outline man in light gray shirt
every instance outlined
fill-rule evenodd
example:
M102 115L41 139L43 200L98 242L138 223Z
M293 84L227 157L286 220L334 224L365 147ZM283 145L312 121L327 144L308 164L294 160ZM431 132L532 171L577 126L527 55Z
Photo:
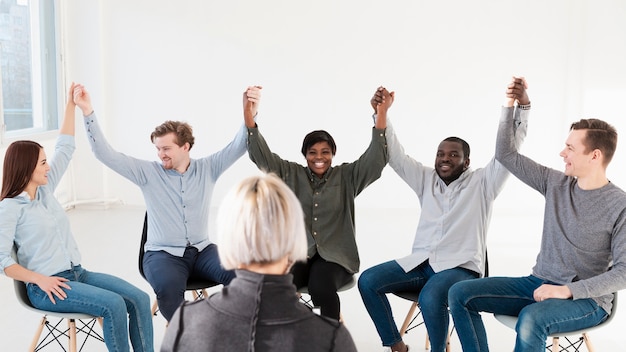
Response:
M518 152L518 147L514 140L514 107L511 99L502 110L496 145L496 158L522 181L545 197L545 204L541 247L531 275L516 278L495 277L456 283L449 291L450 308L464 352L489 351L485 328L480 315L480 311L517 316L515 351L544 351L548 334L567 332L594 326L605 320L612 307L613 293L626 287L626 193L609 181L606 175L606 169L614 154L617 143L617 133L614 127L599 119L585 119L572 123L564 148L559 154L565 163L564 172L555 170L539 164ZM524 91L514 84L508 88L508 97L517 101L519 106L529 102Z
M389 155L389 164L394 170L415 192L421 205L421 213L411 254L403 258L382 263L364 271L359 278L358 285L364 303L375 325L383 344L393 351L405 352L408 348L404 343L395 323L386 294L395 292L412 291L419 293L419 302L433 352L445 352L449 319L447 302L448 288L458 281L478 278L485 273L486 237L494 200L503 188L509 173L494 157L484 168L474 170L470 168L470 146L459 137L448 137L441 142L437 150L434 168L425 166L406 154L389 121L386 132ZM526 133L528 110L520 110L515 113L515 142L520 145ZM373 109L384 100L394 98L394 94L381 87L372 99Z
M200 159L191 159L189 153L194 143L191 127L187 123L176 121L166 121L155 129L151 136L161 162L136 159L114 150L106 140L97 120L88 92L84 90L76 99L76 103L84 112L91 112L84 117L88 140L95 155L102 163L140 187L146 203L148 228L143 265L144 275L156 293L160 311L168 322L183 300L187 279L191 276L201 279L206 279L227 285L235 275L233 271L223 270L219 260L216 245L209 240L208 229L210 202L215 184L220 175L246 152L247 130L243 125L232 141L220 151ZM249 100L253 103L254 115L260 98L260 87L253 87L244 93L244 104Z

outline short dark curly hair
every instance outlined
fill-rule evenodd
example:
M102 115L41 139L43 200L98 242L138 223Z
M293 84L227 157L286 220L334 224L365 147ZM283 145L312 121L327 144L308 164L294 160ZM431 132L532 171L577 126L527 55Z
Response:
M333 157L336 153L336 146L335 142L333 138L327 131L323 130L316 130L307 134L304 139L302 146L301 152L305 157L309 148L315 144L320 142L325 141L330 145Z

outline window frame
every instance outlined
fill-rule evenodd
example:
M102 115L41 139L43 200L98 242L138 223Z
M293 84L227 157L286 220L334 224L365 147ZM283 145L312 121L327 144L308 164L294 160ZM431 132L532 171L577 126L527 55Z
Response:
M5 123L3 104L0 100L0 145L5 146L16 140L23 139L41 139L52 138L56 135L59 128L62 115L64 97L63 90L63 59L61 41L60 11L59 0L29 0L30 21L31 25L31 74L33 127L8 131ZM2 93L2 84L0 80L0 98Z

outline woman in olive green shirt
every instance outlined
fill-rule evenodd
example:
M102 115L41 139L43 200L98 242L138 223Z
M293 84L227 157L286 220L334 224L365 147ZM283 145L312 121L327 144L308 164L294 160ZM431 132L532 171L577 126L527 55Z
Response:
M336 152L336 146L332 136L327 132L320 129L305 135L301 151L306 160L306 166L297 163L284 160L270 150L254 120L253 109L258 102L261 87L250 87L243 95L249 97L254 96L258 99L246 99L247 105L244 109L244 118L248 131L248 152L251 159L260 170L277 174L296 194L303 208L307 233L308 254L306 263L296 263L293 268L294 282L297 288L307 287L314 305L320 307L321 314L339 320L340 305L337 289L349 281L354 273L358 272L360 263L355 238L355 217L354 200L367 186L379 178L388 160L385 132L386 124L386 111L391 102L391 98L379 105L377 117L369 147L355 162L332 166L332 159Z

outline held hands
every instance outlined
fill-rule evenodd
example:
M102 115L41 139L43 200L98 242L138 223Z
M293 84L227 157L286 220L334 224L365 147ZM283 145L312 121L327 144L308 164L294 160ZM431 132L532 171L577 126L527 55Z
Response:
M390 92L384 87L380 86L376 91L370 101L372 107L377 115L383 114L386 116L387 111L393 103L395 95L395 92Z
M559 285L543 284L534 291L533 296L536 302L540 302L550 298L564 299L568 299L572 297L572 294L568 286L563 285L563 286Z
M258 110L258 106L260 102L262 86L249 86L243 94L243 105L244 117L247 127L254 127L255 124L253 119L256 115Z
M524 77L517 77L513 76L512 81L507 87L506 92L506 98L505 107L512 107L516 100L519 105L526 105L530 103L530 101L526 91L528 87L527 83Z
M82 110L84 116L90 115L93 111L93 107L92 107L90 95L82 84L75 84L73 92L73 100L76 105Z
M41 276L43 277L35 282L48 296L50 300L53 304L57 304L54 298L55 295L59 300L63 300L68 297L66 293L63 289L71 290L71 288L68 284L64 283L70 280L61 277L51 276Z

